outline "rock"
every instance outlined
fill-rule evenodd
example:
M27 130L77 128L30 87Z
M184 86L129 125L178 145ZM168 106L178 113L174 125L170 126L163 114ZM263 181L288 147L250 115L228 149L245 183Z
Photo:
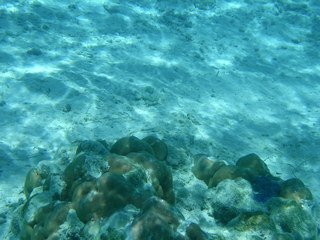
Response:
M23 217L25 222L29 224L34 225L37 220L36 220L39 210L45 206L49 205L52 201L52 194L49 192L42 192L37 194L36 194L29 198L26 202L23 207Z
M176 239L177 234L176 230L179 225L179 220L182 216L169 205L164 201L153 197L146 202L144 206L140 215L135 218L130 229L129 234L129 239L136 240L172 240Z
M151 183L158 197L163 199L167 201L168 203L173 204L175 203L175 196L173 190L173 183L171 170L166 166L164 162L159 162L161 161L156 160L154 156L145 152L140 153L131 153L127 155L130 158L136 163L140 165L145 169L147 176L151 179Z
M41 183L45 175L41 173L41 170L36 168L33 168L28 172L25 180L24 189L25 196L28 198L35 187L41 186Z
M84 176L86 171L85 167L86 155L84 154L80 154L79 156L78 154L66 168L63 173L63 178L66 183L68 188L71 188L72 184L78 179L83 177Z
M204 181L208 186L210 180L213 176L221 167L226 166L226 164L222 161L215 161L211 160L207 157L204 155L196 155L194 159L194 167L193 165L192 171L197 178Z
M274 223L281 229L283 233L288 233L294 236L294 239L304 239L302 240L316 239L317 233L317 225L310 213L302 208L302 206L293 200L286 199L282 198L273 198L268 201L267 205L269 210L270 218L273 219Z
M72 192L72 202L73 206L77 206L79 203L84 197L85 196L92 191L96 190L96 181L92 180L93 181L85 181L81 182L75 186L74 185L74 189L70 192Z
M133 192L134 194L134 188L133 186L126 178L119 174L115 173L108 172L101 176L97 181L97 190L102 193L104 198L107 203L107 212L114 212L114 209L119 209L130 203L131 203Z
M124 174L134 169L139 167L139 165L134 163L132 159L125 156L123 156L115 154L112 154L108 156L106 160L107 160L109 167L109 172L114 172L120 174Z
M82 237L82 231L85 225L80 220L77 215L75 210L74 209L70 209L66 218L65 222L61 225L60 225L58 230L53 234L52 234L50 239L67 240L65 239L72 240L76 240L85 239L83 238Z
M120 174L117 173L107 172L97 179L95 184L88 182L83 183L75 190L73 198L74 202L73 203L75 207L77 214L81 221L85 223L89 221L94 219L98 219L108 217L116 211L121 209L132 202L134 191L134 186Z
M40 207L40 204L36 209L36 213L32 221L28 223L29 222L23 222L23 226L21 228L20 237L24 240L30 240L28 239L36 240L51 239L55 233L59 228L59 226L65 222L68 212L70 208L71 204L66 202L52 202L44 206Z
M229 179L235 179L237 176L236 172L237 168L235 166L229 165L225 165L227 166L223 166L218 169L211 178L210 178L208 187L211 188L211 187L215 187L221 182L224 180Z
M186 232L187 237L188 235L189 240L208 240L208 237L206 233L202 231L200 227L196 224L194 223L192 223L187 227Z
M227 179L219 184L213 191L212 195L214 196L211 202L213 213L214 218L221 224L225 225L233 219L237 217L243 212L255 212L261 210L259 206L252 198L253 194L251 186L249 182L243 179L239 178L234 180Z
M109 171L114 173L123 174L128 181L133 185L136 191L133 197L133 204L138 207L141 207L142 203L148 198L156 194L156 191L160 189L160 197L164 197L162 188L159 181L156 176L154 176L152 172L148 172L148 168L144 168L143 161L149 161L147 160L139 160L138 156L142 157L142 156L146 155L147 159L149 156L157 165L162 164L157 162L153 156L147 153L130 153L128 157L115 154L111 154L107 159L110 166ZM148 174L153 176L148 178ZM152 180L148 184L148 179ZM168 185L172 187L172 182ZM165 195L167 190L165 187ZM149 166L152 167L152 164ZM169 178L170 181L170 175Z
M237 162L236 165L237 167L246 169L253 177L262 176L266 176L270 175L270 172L266 164L261 160L259 156L253 153L240 158ZM250 179L246 179L249 180L250 182Z
M126 206L123 210L118 211L112 215L107 219L103 220L100 227L100 239L103 240L125 240L127 235L127 230L128 226L132 223L134 216L135 216L139 213L139 209L137 209L133 206L131 205Z
M311 191L306 187L302 181L296 178L292 178L292 179L287 180L282 183L281 186L280 196L284 198L292 199L296 201L297 203L301 203L302 200L311 200L313 199Z
M56 203L55 205L51 212L45 216L44 215L44 219L43 223L39 223L44 226L40 228L37 230L42 232L41 235L44 234L45 236L49 236L58 230L60 225L64 223L66 219L71 206L71 204L66 202ZM37 225L33 228L37 229ZM37 235L37 233L34 234Z
M120 139L111 147L110 151L111 153L115 153L121 155L127 155L128 153L135 152L142 152L144 151L149 153L153 155L154 154L153 150L149 144L144 141L141 140L136 137L132 136L128 137L125 137Z
M227 226L236 229L237 231L244 232L263 232L265 236L266 235L272 235L275 231L276 233L276 226L272 220L268 215L268 214L262 211L258 211L254 212L243 212L236 218L229 222Z
M180 223L185 217L174 207L175 199L171 169L166 165L168 149L164 142L151 135L141 140L133 136L120 139L112 146L110 155L107 144L103 141L84 141L79 144L77 154L61 174L59 164L66 165L65 161L50 162L43 161L27 174L24 189L27 200L14 211L15 217L11 222L11 232L21 240L54 240L77 239L126 240L221 240L226 238L219 235L202 231L200 226L207 227L215 226L221 230L228 230L227 237L243 237L253 239L289 240L293 239L310 240L316 237L317 225L315 219L310 213L316 209L312 204L312 193L299 179L290 179L286 181L271 175L265 163L256 154L250 154L239 159L236 166L228 165L222 161L216 161L203 155L195 155L192 172L200 181L194 178L191 173L178 176L175 182L175 189L179 200L176 205L188 215L188 222ZM180 225L180 230L187 227L185 237L176 231ZM7 220L0 215L0 224ZM190 224L190 220L199 221L199 226L196 222Z
M142 139L142 140L149 144L153 150L154 154L154 155L157 159L161 161L165 161L167 157L168 153L168 148L166 144L161 140L153 136L149 136Z
M90 221L95 221L101 218L106 217L107 217L107 213L105 212L106 204L103 194L93 189L85 195L80 199L73 205L79 218L83 223L87 223Z
M108 168L108 164L103 157L92 153L81 153L75 157L73 161L67 166L63 173L62 179L66 182L66 186L64 190L62 199L70 199L68 198L73 195L71 190L75 187L73 185L78 183L79 181L86 180L91 180L95 178L99 178L103 172L106 172Z
M76 153L77 155L82 152L92 152L99 155L106 155L108 152L107 145L104 141L100 140L101 141L83 140L85 141L81 141L77 148Z

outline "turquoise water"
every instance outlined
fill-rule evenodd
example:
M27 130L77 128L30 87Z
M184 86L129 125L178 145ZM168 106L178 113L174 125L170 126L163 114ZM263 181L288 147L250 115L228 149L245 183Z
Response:
M16 239L12 232L13 211L27 200L22 191L26 174L32 168L42 163L53 166L62 172L67 163L72 160L79 141L103 139L111 146L118 138L135 135L140 138L154 134L169 146L168 165L172 172L174 185L177 196L184 183L189 183L189 201L201 201L192 186L199 184L191 171L195 154L204 154L232 165L241 157L253 152L259 155L267 165L273 175L282 179L299 178L311 191L315 199L319 199L320 145L319 119L320 85L320 1L263 0L229 1L224 0L102 1L0 1L0 217L0 228L5 239ZM216 225L214 218L203 213L195 205L196 213L185 210L187 204L178 198L177 206L186 220L180 226L189 221L195 222L207 232L219 234L228 231L224 236L228 239L247 239L242 235ZM201 189L206 192L206 185L201 185ZM56 160L64 158L65 162Z

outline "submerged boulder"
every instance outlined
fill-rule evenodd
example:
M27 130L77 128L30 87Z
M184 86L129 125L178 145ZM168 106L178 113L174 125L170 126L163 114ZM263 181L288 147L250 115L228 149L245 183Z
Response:
M222 182L214 189L212 194L214 197L211 201L212 210L212 214L217 221L223 225L227 224L232 220L239 216L243 212L255 212L261 210L260 206L252 199L253 194L251 186L249 182L243 179L239 178L240 179L232 180L229 179Z
M148 200L144 205L141 211L141 214L136 217L133 222L130 229L129 234L129 238L133 240L175 240L178 235L176 230L180 223L180 221L183 217L178 211L164 201L153 197Z
M34 188L41 186L44 180L48 175L48 173L39 168L32 168L27 174L25 179L24 188L24 192L26 197L28 198L32 192Z
M295 200L297 203L301 203L303 199L304 200L313 200L313 197L311 191L306 187L302 181L296 178L292 178L283 182L281 185L280 195L281 197Z
M246 176L248 177L243 177L246 179L251 182L252 178L254 178L260 176L266 176L270 175L270 172L267 166L263 160L257 155L253 153L251 154L249 154L238 159L237 163L236 161L236 166L245 170L246 172Z
M142 153L131 153L127 155L130 158L137 164L138 164L144 168L147 176L151 181L152 186L155 190L157 196L167 201L168 203L173 204L175 203L175 197L173 189L173 180L171 171L164 162L159 161L152 155L143 151Z
M199 179L202 180L208 185L210 180L217 171L222 167L226 166L226 163L222 161L215 161L208 158L207 156L203 155L196 155L194 158L194 165L192 169L193 174Z
M307 240L316 239L317 235L318 227L311 214L307 211L299 204L293 200L281 198L274 198L267 203L269 211L270 217L281 231L284 233L287 233L294 237L294 239L303 239Z
M143 152L143 151L147 152L151 154L154 154L152 147L146 142L141 140L138 138L134 136L129 136L131 137L125 137L120 139L114 143L110 150L111 153L115 153L121 155L127 155L128 153L135 152Z
M51 168L47 165L40 165L28 172L24 187L26 201L16 210L17 216L12 223L14 232L23 240L40 240L85 239L116 240L128 239L137 240L200 240L225 239L221 234L211 233L210 228L224 230L231 236L245 236L252 235L250 239L295 239L308 240L315 239L317 226L315 221L306 209L305 203L312 203L312 194L302 181L296 178L285 181L272 175L267 166L256 154L250 154L239 159L235 166L203 155L195 155L192 171L195 177L203 181L188 185L185 181L196 180L191 176L190 180L181 175L174 183L171 169L165 164L168 152L166 144L158 138L151 136L141 139L132 136L119 139L109 150L105 141L83 141L79 144L76 155L60 174L60 166ZM180 222L186 220L175 206L176 202L174 185L178 194L177 206L188 218L180 227ZM185 236L180 233L185 231ZM205 232L201 228L209 230Z
M168 153L168 148L164 141L161 140L153 136L149 136L142 139L142 140L149 144L153 150L154 155L157 159L161 161L165 161L167 157Z

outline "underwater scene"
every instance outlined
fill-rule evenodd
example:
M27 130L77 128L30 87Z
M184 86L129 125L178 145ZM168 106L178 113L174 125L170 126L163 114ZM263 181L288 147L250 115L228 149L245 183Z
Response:
M319 240L320 225L320 0L0 0L0 239L9 240Z

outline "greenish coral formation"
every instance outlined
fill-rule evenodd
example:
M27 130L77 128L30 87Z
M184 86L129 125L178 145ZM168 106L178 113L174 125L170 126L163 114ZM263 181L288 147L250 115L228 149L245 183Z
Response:
M223 225L234 229L240 232L263 232L265 236L272 237L272 239L315 239L317 226L313 218L309 212L304 209L302 204L312 202L313 198L309 189L305 186L301 180L294 178L285 181L277 177L272 176L266 164L255 154L250 154L238 159L235 165L218 164L219 161L212 160L204 156L197 156L194 161L193 172L198 179L202 180L207 184L209 188L215 187L214 194L217 197L212 200L212 214L217 221ZM252 189L254 189L267 198L266 205L263 197L254 194ZM266 185L268 184L273 186L271 188Z
M148 136L142 139L142 140L150 145L153 150L154 154L154 155L157 159L161 161L165 161L167 157L168 153L168 149L166 144L164 142L157 138L153 136Z
M268 206L270 217L274 222L277 226L281 228L282 232L291 234L296 239L315 239L316 237L315 233L317 226L314 220L307 211L306 212L300 204L293 200L288 200L284 198L274 198L268 202Z
M293 178L282 182L281 186L281 190L280 195L281 197L295 200L297 203L301 203L304 200L312 200L313 198L311 191L306 187L302 181L296 178Z
M197 178L204 181L208 186L209 188L216 187L221 182L227 179L231 179L242 178L247 180L254 186L263 181L270 183L274 183L279 185L279 193L276 195L279 196L297 201L298 203L304 200L311 200L313 199L311 191L305 186L301 180L294 178L285 181L277 177L273 176L264 161L256 154L252 153L243 157L239 158L235 165L228 165L222 161L212 160L204 156L196 156L194 160L194 164L192 171Z
M153 197L146 201L143 207L140 216L136 217L132 225L129 235L129 239L135 240L146 239L171 240L177 239L176 230L179 225L179 215L175 213L174 208L164 201Z
M208 186L211 179L218 170L223 167L226 166L226 163L222 161L217 161L211 160L204 155L197 155L195 156L194 165L192 171L197 178L204 181Z
M28 198L33 190L35 188L41 186L41 183L47 176L46 172L42 171L40 171L42 170L37 168L33 168L27 173L24 186L24 192L26 197Z
M269 176L270 174L270 172L267 166L258 155L257 155L253 153L248 155L247 155L238 159L237 163L236 161L236 166L245 170L248 172L248 177L249 175L251 179L256 177L259 176Z
M71 210L75 212L78 220L84 224L83 230L86 234L82 233L84 238L97 234L103 239L111 239L127 235L124 231L118 232L111 228L101 234L99 230L101 226L92 227L94 222L99 222L103 219L111 218L114 214L131 205L142 211L132 224L132 228L136 229L139 224L139 233L134 231L130 234L136 239L147 239L147 234L140 224L147 224L149 228L156 230L160 225L168 225L165 231L161 231L164 235L173 237L177 235L178 218L169 205L175 203L172 174L169 168L165 163L168 151L165 143L152 135L141 140L133 136L119 139L108 151L108 145L103 141L84 141L79 144L74 159L66 166L59 179L55 179L53 175L44 176L37 168L31 170L27 175L25 183L25 194L28 200L21 208L20 237L23 240L58 239L64 239L63 237L76 235L81 233L60 233L60 226L67 223L68 215ZM64 182L60 186L58 197L50 192L53 179ZM155 222L148 221L156 216ZM39 193L33 190L39 187ZM176 228L172 229L173 221ZM157 221L162 221L159 226Z
M158 161L154 156L144 152L139 153L131 153L127 156L132 159L135 163L139 165L144 169L145 169L147 174L151 181L151 183L156 193L156 196L165 200L171 204L175 204L175 196L173 190L173 181L171 172L164 162Z
M153 155L154 153L152 148L148 143L133 136L129 136L131 137L125 137L120 139L111 147L110 151L111 153L115 153L119 155L127 155L128 153L135 152L147 152Z
M251 154L239 158L235 165L203 155L194 155L194 164L191 170L195 177L204 182L201 188L203 193L196 189L193 193L198 194L197 201L201 201L201 210L208 211L208 216L215 224L209 228L210 233L203 230L202 226L208 231L208 226L203 219L195 222L190 221L194 209L200 204L191 202L180 204L190 195L186 187L175 190L171 169L168 165L168 147L163 141L153 136L148 136L142 139L132 136L119 139L111 147L103 140L94 141L88 140L80 142L73 158L61 172L44 164L30 170L26 177L24 188L26 200L16 211L16 217L12 223L12 229L20 240L66 240L70 239L117 240L208 240L241 239L234 236L251 236L247 239L296 239L315 240L317 226L311 214L305 208L305 203L312 202L313 198L309 189L298 179L294 178L285 181L272 175L267 166L257 154ZM232 237L214 233L219 228L234 232ZM179 211L191 211L187 220ZM179 192L180 198L176 197L175 191Z

